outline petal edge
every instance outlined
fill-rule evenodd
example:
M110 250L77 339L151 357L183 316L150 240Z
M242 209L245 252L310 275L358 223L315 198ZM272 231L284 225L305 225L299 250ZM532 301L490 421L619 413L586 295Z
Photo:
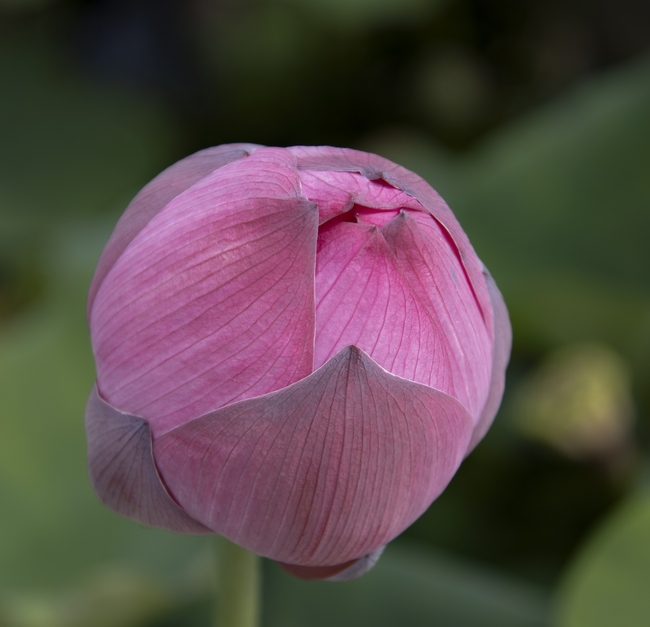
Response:
M478 422L474 430L468 451L468 455L486 434L496 415L500 405L505 387L506 368L509 361L512 343L512 331L507 308L503 298L490 273L485 268L484 272L493 310L494 337L493 346L493 359L490 386L487 399Z

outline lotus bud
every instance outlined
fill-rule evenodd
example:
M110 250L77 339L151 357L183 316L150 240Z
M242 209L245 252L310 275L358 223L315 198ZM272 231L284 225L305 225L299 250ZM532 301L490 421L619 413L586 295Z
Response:
M217 533L256 553L280 562L289 572L306 579L350 579L372 567L385 545L413 523L446 487L465 456L485 434L500 404L511 339L507 310L495 285L442 197L417 175L379 156L353 150L324 147L271 148L239 143L207 149L181 160L154 179L135 197L118 223L100 259L90 290L87 310L98 377L86 409L90 479L99 498L114 511L145 524L184 533Z

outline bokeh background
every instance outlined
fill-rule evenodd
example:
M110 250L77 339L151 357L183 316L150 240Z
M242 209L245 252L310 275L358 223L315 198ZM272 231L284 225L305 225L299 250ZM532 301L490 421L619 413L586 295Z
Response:
M501 288L510 309L515 337L505 401L494 427L428 512L388 548L375 570L350 584L304 583L290 578L271 562L264 565L264 626L274 626L648 627L650 619L650 2L635 0L0 0L0 627L191 627L208 624L211 611L212 541L148 529L114 515L97 503L86 477L82 413L95 374L84 315L85 294L96 260L117 218L138 189L164 167L197 149L238 140L274 145L324 144L354 147L380 153L420 173L447 199Z

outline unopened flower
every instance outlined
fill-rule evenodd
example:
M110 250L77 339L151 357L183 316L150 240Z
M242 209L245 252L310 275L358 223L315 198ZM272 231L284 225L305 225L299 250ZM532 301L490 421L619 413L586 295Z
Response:
M207 149L176 163L147 185L130 204L103 252L90 291L88 313L98 375L86 412L91 481L102 502L118 512L146 524L189 533L218 533L254 552L281 562L290 572L305 578L351 578L368 570L384 546L418 518L447 485L468 451L484 436L499 406L510 347L510 325L501 296L447 205L423 179L381 157L357 151L324 147L269 148L239 144Z

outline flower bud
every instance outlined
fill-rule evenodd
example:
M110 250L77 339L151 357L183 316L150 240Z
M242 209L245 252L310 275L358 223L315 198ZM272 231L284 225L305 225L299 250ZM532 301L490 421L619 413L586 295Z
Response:
M339 579L357 577L372 566L386 544L416 520L445 488L465 456L487 431L501 401L511 336L506 308L496 287L447 205L422 178L378 156L353 150L324 147L268 148L240 143L202 150L165 170L135 197L118 223L100 259L90 291L88 314L98 377L86 410L90 476L97 494L107 506L142 523L186 533L219 533L249 550L278 561L291 573L304 578Z

